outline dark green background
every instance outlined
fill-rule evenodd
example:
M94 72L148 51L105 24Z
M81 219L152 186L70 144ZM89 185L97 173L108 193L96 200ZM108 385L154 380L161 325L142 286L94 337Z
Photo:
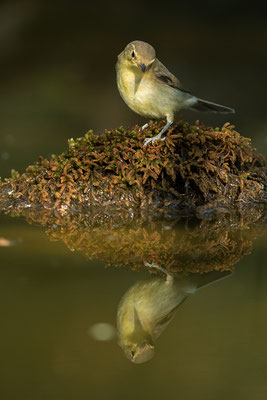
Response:
M253 143L262 153L267 154L266 116L267 24L265 9L256 2L236 1L197 2L177 1L157 3L138 1L125 2L57 1L53 2L17 0L1 1L0 15L0 177L8 176L11 168L23 171L26 166L36 160L40 154L46 156L64 151L68 138L81 136L90 129L100 133L106 128L145 122L141 117L129 110L120 97L116 87L115 70L116 57L129 41L137 39L148 41L156 48L159 59L183 82L184 88L203 98L236 108L236 115L224 116L185 112L182 116L192 121L199 119L216 126L228 121L233 122L242 134L253 138Z

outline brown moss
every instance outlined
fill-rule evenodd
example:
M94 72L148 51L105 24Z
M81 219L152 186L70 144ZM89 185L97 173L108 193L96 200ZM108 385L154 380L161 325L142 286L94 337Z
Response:
M40 205L46 208L54 208L65 210L69 208L84 207L95 205L134 208L160 208L185 206L191 208L208 203L228 205L239 202L263 201L266 197L266 186L267 178L265 162L262 156L258 155L251 146L250 139L242 137L235 129L233 125L226 123L221 129L208 127L198 122L192 125L180 120L169 131L165 141L143 147L145 137L153 135L162 128L164 122L150 122L149 127L143 131L138 126L125 130L121 127L112 131L107 131L103 134L95 135L90 130L83 138L69 139L69 149L60 155L53 155L49 161L41 156L39 161L29 166L23 174L13 171L11 177L0 183L0 207L24 207Z
M40 225L46 229L46 233L52 241L63 241L71 251L80 251L86 258L101 260L108 266L128 267L136 271L147 269L147 263L163 267L172 273L179 272L205 273L215 270L230 270L246 254L251 251L253 240L259 235L263 233L266 226L264 208L261 204L257 204L242 215L235 212L225 211L218 216L214 213L208 212L206 207L200 207L198 211L198 218L194 217L188 218L154 214L150 216L141 214L133 217L127 212L110 213L101 211L97 207L85 212L68 213L62 216L57 210L35 209L13 209L8 212L13 216L24 215L28 223ZM158 273L155 269L149 268L151 273Z

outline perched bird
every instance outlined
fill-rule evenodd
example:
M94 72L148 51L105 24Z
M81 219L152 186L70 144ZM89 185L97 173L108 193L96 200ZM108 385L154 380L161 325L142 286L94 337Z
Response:
M174 315L176 310L189 295L194 293L198 289L225 277L232 273L228 271L224 272L214 271L206 274L178 275L174 278L168 274L166 279L159 277L151 277L145 280L135 283L124 295L118 307L117 316L117 327L119 343L128 359L134 363L143 363L150 360L154 356L155 350L155 341L166 328Z
M141 41L133 41L127 45L125 49L118 55L118 60L116 65L117 79L117 85L121 96L128 106L137 113L147 118L156 119L167 118L166 124L159 134L151 138L147 138L144 143L144 147L150 142L154 143L158 139L165 140L161 136L173 123L175 114L182 109L190 109L200 111L223 113L234 113L234 109L198 98L183 89L179 80L156 58L156 54L154 48L148 43Z

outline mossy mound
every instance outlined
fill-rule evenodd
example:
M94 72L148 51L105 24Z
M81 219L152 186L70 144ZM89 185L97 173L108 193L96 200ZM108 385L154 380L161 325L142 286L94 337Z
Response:
M248 203L254 201L264 201L266 197L267 174L264 158L255 152L250 143L250 139L242 137L228 122L220 129L205 126L197 121L193 126L181 120L173 125L169 130L165 141L160 141L143 148L144 137L154 136L163 126L164 122L151 122L143 132L138 126L125 130L121 128L95 136L90 130L83 138L69 140L69 149L60 155L53 155L49 161L41 156L39 161L28 167L23 175L13 171L11 177L0 183L0 192L2 200L2 208L13 206L27 207L37 205L49 208L67 209L94 205L153 209L173 206L178 207L184 206L193 208L207 203L229 205L239 202Z

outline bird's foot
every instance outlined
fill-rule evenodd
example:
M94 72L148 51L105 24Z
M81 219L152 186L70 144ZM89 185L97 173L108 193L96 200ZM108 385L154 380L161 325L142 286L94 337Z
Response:
M155 136L151 138L146 138L144 142L143 147L147 146L148 143L152 142L152 145L154 145L155 141L158 140L164 141L167 138L165 137L163 138L161 137L164 132L170 127L173 122L172 121L168 121L161 131Z
M148 123L144 124L141 128L141 130L147 129L146 128L150 125Z
M167 137L161 138L161 134L159 132L159 134L151 138L146 138L144 141L143 147L147 146L148 143L152 142L152 145L154 145L155 141L158 140L164 141L166 138Z
M161 267L153 263L151 263L145 262L144 264L146 267L153 268L157 269L164 273L166 276L166 280L168 283L172 282L173 278L174 277L170 274L168 272L164 267Z

